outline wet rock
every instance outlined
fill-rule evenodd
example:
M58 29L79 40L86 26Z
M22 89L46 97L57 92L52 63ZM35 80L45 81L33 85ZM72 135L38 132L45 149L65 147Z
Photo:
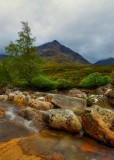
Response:
M110 110L106 109L104 109L98 106L95 106L89 110L85 111L85 112L82 117L82 123L85 133L89 134L92 137L108 145L113 146L114 146L114 112Z
M32 120L32 121L31 125L39 129L46 128L46 124L43 119L44 113L43 111L37 110L37 114L36 115Z
M39 133L30 137L25 137L27 138L20 139L19 144L22 149L23 153L25 153L29 155L40 156L44 158L46 159L44 160L70 160L70 158L64 158L64 154L61 154L65 152L66 143L62 142L64 140L61 138L64 138L64 134L59 135L61 134L59 133L60 134L55 133L52 131L43 131ZM70 149L70 148L71 147L67 148Z
M74 97L65 96L60 94L54 94L52 99L52 103L59 108L64 109L72 110L74 113L78 114L82 114L84 112L87 105L87 101L85 99Z
M79 132L82 128L82 127L81 123L79 119L73 112L69 110L55 109L50 109L52 110L45 111L43 117L44 122L45 122L48 127L60 130L65 130L65 131L73 133L74 132Z
M45 97L45 99L46 101L51 103L53 98L54 94L47 94Z
M26 119L31 120L37 115L36 111L38 111L36 109L29 107L27 107L27 108L19 110L18 113L18 115Z
M46 127L45 126L45 122L43 120L43 114L45 113L40 110L37 110L33 108L29 107L28 107L24 109L23 109L18 112L18 115L28 120L32 120L31 125L32 126L33 126L39 129L40 128Z
M20 160L18 159L23 160L45 160L39 156L31 155L24 153L19 144L19 139L15 139L13 140L12 140L6 143L0 143L0 160Z
M90 107L93 105L97 105L101 107L102 108L112 109L111 108L111 106L108 99L105 95L97 95L91 94L93 95L88 95L87 102L87 106Z
M3 101L7 101L8 100L8 96L6 95L0 95L0 100Z
M43 101L45 101L45 98L43 97L39 97L38 100Z
M48 102L44 102L37 99L33 99L31 102L30 106L38 110L48 110L54 107L53 106L52 104Z
M6 110L6 109L0 106L0 118L3 118L5 114Z
M11 92L8 94L8 99L11 101L13 101L15 94Z
M10 95L8 94L12 92L12 90L8 88L7 88L5 90L4 88L5 95Z
M26 99L25 95L21 94L15 94L14 98L14 102L18 105L22 107L27 105L26 100L24 99Z
M67 94L69 96L81 98L85 98L86 100L87 96L86 93L81 91L82 90L75 89L70 90Z
M106 94L111 91L109 90L112 90L112 85L110 84L106 84L108 85L102 86L98 88L97 88L96 92L97 90L97 94Z
M56 153L54 153L46 157L47 160L65 160L65 159L62 154Z

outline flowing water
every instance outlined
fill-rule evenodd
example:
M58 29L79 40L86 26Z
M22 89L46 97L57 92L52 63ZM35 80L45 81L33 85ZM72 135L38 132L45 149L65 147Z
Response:
M6 102L0 102L0 106L2 106L7 109L4 118L0 120L0 140L1 142L10 140L11 139L21 137L26 137L28 138L23 138L20 143L21 146L23 150L27 150L27 146L29 148L28 150L28 154L38 155L45 156L49 154L58 153L62 154L65 158L65 160L114 160L114 149L98 142L91 138L84 135L83 134L83 133L71 135L64 132L57 131L51 130L47 130L47 129L39 131L33 126L31 126L31 121L26 120L22 118L17 115L17 111L20 109L18 107ZM29 135L33 135L31 139Z
M3 119L0 119L0 141L7 141L13 138L15 138L27 136L32 134L38 132L38 131L35 127L31 126L31 121L29 121L17 115L17 111L20 109L18 107L10 103L2 102L0 102L0 106L6 109L5 115Z

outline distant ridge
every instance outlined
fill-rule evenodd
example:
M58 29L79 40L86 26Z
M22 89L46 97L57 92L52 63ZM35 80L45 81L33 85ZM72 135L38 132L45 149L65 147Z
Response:
M61 44L56 40L54 40L54 41L43 44L37 47L39 51L39 56L45 60L49 62L65 63L69 63L69 62L73 63L82 64L89 64L91 63L84 58L78 53L75 52L69 48Z
M106 59L100 60L95 63L95 65L114 65L114 58L110 58Z
M0 61L5 58L9 56L5 54L0 54Z

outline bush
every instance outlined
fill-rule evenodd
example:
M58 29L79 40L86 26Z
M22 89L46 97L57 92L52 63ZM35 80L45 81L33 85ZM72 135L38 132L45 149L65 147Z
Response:
M111 82L112 79L108 76L102 76L102 74L98 72L94 72L96 73L93 73L89 75L80 81L80 82L79 86L85 88L97 88L97 87L105 85Z
M68 89L71 88L72 84L68 81L65 79L59 79L55 82L57 82L57 89L62 90Z
M102 79L101 85L103 86L110 83L112 80L112 78L108 76L103 76Z
M36 77L32 79L31 84L35 87L36 87L40 90L51 90L56 88L56 83L47 78L43 76L39 76L41 77Z

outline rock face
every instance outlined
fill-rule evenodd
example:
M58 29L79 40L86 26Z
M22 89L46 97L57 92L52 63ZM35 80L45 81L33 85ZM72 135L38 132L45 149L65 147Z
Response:
M70 110L54 109L50 109L52 110L45 111L44 116L43 114L43 119L45 123L46 123L48 127L55 129L62 130L73 133L74 132L79 132L82 128L81 122L80 121L76 115L71 111Z
M114 146L114 112L111 112L113 111L107 109L103 109L98 106L95 106L90 110L85 111L85 112L82 117L82 123L85 133L89 134L92 137L108 145L113 146Z
M85 99L74 97L65 96L60 94L54 94L52 99L52 103L56 106L62 109L65 109L72 110L74 113L79 114L83 113L86 107L87 103Z

